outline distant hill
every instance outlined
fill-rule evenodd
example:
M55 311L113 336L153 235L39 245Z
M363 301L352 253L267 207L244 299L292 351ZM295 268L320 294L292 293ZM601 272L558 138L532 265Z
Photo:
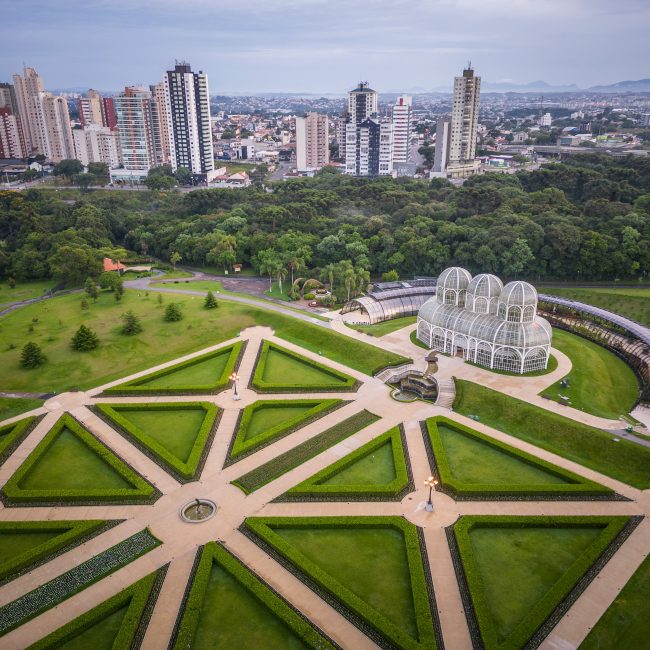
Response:
M608 85L602 85L590 87L588 92L609 93L634 92L650 92L650 78L644 78L646 79L621 81Z

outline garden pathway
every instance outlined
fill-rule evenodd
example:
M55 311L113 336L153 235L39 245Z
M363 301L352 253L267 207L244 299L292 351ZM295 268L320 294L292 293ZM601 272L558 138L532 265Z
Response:
M167 647L198 546L217 539L343 648L374 648L376 644L238 530L247 516L399 515L422 527L445 645L456 650L470 650L471 642L444 529L463 514L608 515L650 515L650 492L636 489L456 413L425 402L397 403L389 397L389 388L381 382L274 336L270 328L254 327L240 333L248 344L239 370L241 399L233 402L231 390L214 395L183 397L99 397L106 387L150 373L150 369L83 393L67 393L48 400L40 411L45 417L0 469L0 485L5 483L63 412L70 412L163 493L153 505L117 505L0 507L0 521L102 518L125 520L117 526L0 587L0 607L146 527L162 541L162 545L2 637L2 648L21 649L95 606L159 567L170 565L142 647L155 650ZM434 512L424 510L428 492L422 481L431 473L418 422L435 415L444 415L550 462L611 487L630 501L457 502L441 492L433 494ZM264 339L350 374L362 382L358 392L309 394L346 399L350 403L223 469L223 465L240 409L263 397L248 388L258 348ZM224 411L203 471L198 480L182 485L87 408L98 402L187 401L211 401ZM415 489L400 502L272 502L286 490L398 424L403 422ZM649 525L645 519L601 572L548 636L542 648L576 648L650 549ZM313 437L363 408L375 413L380 419L247 495L229 482ZM186 524L178 515L183 505L198 497L214 499L219 509L213 520L200 524ZM553 383L556 372L516 387L521 378L500 376L500 387L528 400L543 381ZM394 336L394 343L376 339L376 344L410 356L425 351ZM459 360L442 358L441 371L448 376L459 373ZM233 343L229 341L183 357L190 358ZM264 395L263 399L283 399L305 395ZM573 410L556 405L563 415L574 417ZM178 358L153 369L174 365ZM481 370L464 364L470 373ZM367 343L370 337L357 333Z

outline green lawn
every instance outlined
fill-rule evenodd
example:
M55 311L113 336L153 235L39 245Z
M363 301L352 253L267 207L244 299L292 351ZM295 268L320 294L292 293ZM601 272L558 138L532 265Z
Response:
M194 277L192 273L179 269L175 270L171 269L170 270L164 271L164 275L160 276L156 276L156 278L168 280L171 279L182 279ZM129 276L128 274L124 277L128 278Z
M23 398L0 398L0 422L25 412L38 408L43 405L43 400L39 399Z
M127 604L107 616L61 645L55 646L63 650L86 650L91 647L94 650L112 650L114 646L114 642L123 624L129 608Z
M47 542L53 538L60 535L67 529L63 528L36 532L28 530L20 531L4 530L0 529L0 564L4 564L9 558L26 553Z
M56 283L52 280L46 280L42 281L18 282L12 289L4 280L0 285L0 306L5 304L17 302L42 296L47 291L52 288Z
M156 294L127 289L121 304L117 304L110 293L103 292L96 303L91 302L87 312L80 309L80 295L66 295L40 304L27 306L0 318L0 338L15 348L3 347L0 351L0 389L57 392L77 387L82 389L102 384L234 337L244 328L257 325L266 325L275 329L278 336L370 375L384 366L401 362L402 357L317 326L280 314L259 308L221 300L219 309L205 311L202 298L184 295L164 295L162 305L158 303ZM82 322L95 330L100 340L99 348L86 354L70 350L70 339ZM49 362L35 370L25 370L19 367L20 348L30 340L41 344ZM120 315L130 309L142 320L143 332L134 336L125 336L120 333L121 322ZM164 322L163 317L164 308L170 301L182 304L184 319L178 322ZM34 332L28 331L30 325L34 326Z
M417 330L413 330L410 334L410 339L413 344L417 346L426 350L429 350L428 346L421 341L417 338Z
M133 486L128 482L96 453L85 445L76 435L65 427L56 439L37 461L19 483L18 488L25 490L78 490L90 488L95 489L127 489Z
M161 282L151 283L150 286L154 287L172 289L177 289L183 291L212 291L213 293L220 292L224 292L221 283L218 281L205 280L189 281L179 280L179 282ZM240 294L244 296L248 294Z
M577 335L558 329L553 330L553 346L563 352L571 359L572 368L568 376L569 387L562 387L558 381L540 394L563 404L562 395L570 398L569 404L573 407L604 418L617 419L620 415L628 413L633 407L638 397L639 389L637 378L629 366L616 355L599 345Z
M650 556L648 556L594 627L580 646L580 650L600 650L608 648L641 648L646 647L650 636Z
M582 302L609 310L650 326L650 288L646 287L632 288L602 288L598 287L584 288L554 287L544 287L539 289L540 293L559 296Z
M200 610L196 631L192 643L192 650L204 650L244 648L255 648L272 650L278 648L293 650L308 648L279 617L275 616L263 603L228 572L214 562Z
M265 383L274 384L285 384L289 383L309 387L328 386L339 383L345 386L345 380L305 361L281 350L275 346L269 348L262 375L262 379Z
M269 297L285 301L291 301L288 295L288 291L291 286L290 282L283 282L282 287L282 291L280 291L280 285L276 282L272 282L272 289L264 292Z
M413 324L417 321L417 316L407 316L385 321L372 325L355 325L350 327L356 330L376 337L380 337Z
M397 476L391 439L387 441L379 447L349 466L321 481L318 485L327 485L348 486L386 484L392 482Z
M262 405L254 410L247 428L246 428L243 440L247 441L257 437L274 427L294 418L298 418L311 409L315 403L292 405L288 404L279 406L275 406L271 401Z
M457 393L454 410L465 415L479 415L481 422L616 479L641 489L650 488L650 449L622 439L614 443L614 436L601 430L590 427L472 382L456 380Z

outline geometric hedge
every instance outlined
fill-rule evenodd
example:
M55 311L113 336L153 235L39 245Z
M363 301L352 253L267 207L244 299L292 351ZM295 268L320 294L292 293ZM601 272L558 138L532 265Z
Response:
M6 459L34 427L39 418L31 416L16 422L6 425L0 427L0 464L2 464Z

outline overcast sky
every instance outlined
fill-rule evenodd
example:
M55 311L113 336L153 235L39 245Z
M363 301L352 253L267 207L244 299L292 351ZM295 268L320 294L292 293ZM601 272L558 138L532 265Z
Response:
M90 0L86 3L75 0L0 0L0 81L7 81L26 64L36 68L49 88L84 86L113 91L130 84L157 82L178 58L188 60L195 70L208 71L211 95L223 92L293 92L336 93L346 91L363 78L379 91L419 88L428 89L450 84L469 59L485 81L546 81L553 84L577 83L580 87L650 77L649 52L650 0Z

